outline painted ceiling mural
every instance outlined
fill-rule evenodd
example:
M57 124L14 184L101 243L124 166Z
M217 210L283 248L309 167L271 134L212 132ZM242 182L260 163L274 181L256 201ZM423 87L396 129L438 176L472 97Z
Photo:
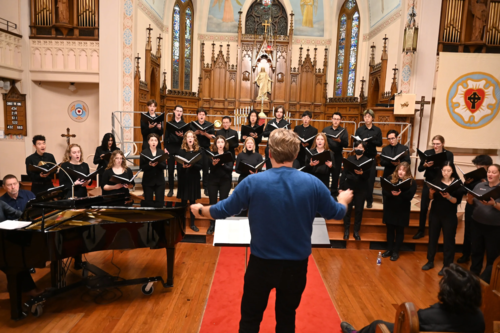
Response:
M288 0L295 14L294 25L294 35L299 36L324 37L324 15L323 0ZM210 6L207 23L207 32L224 33L237 33L238 19L238 12L246 2L252 2L255 0L210 0Z

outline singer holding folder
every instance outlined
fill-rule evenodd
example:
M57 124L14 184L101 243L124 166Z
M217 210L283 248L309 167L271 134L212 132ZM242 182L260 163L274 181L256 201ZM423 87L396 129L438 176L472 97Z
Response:
M428 208L430 203L429 194L429 188L424 181L420 206L419 230L413 237L413 239L418 239L424 237L425 233L425 227L427 219ZM437 177L441 176L441 169L442 165L434 165L434 162L428 162L421 159L418 168L418 172L424 172L424 180L431 182ZM448 161L453 163L454 157L452 152L445 150L445 141L444 137L440 135L437 135L432 138L433 149L426 150L424 153L427 155L433 155L445 152Z
M304 140L311 139L310 141L304 142L301 141L300 150L297 159L300 164L300 168L306 165L306 157L307 159L306 148L312 149L310 148L314 143L314 138L315 140L317 135L318 131L315 127L311 126L310 122L312 118L312 113L309 111L305 111L302 115L302 125L299 125L294 128L294 132L301 138Z
M35 195L39 193L47 190L54 187L51 178L53 176L46 173L40 172L32 172L28 170L28 165L41 166L44 168L49 168L55 165L56 161L53 155L45 152L46 150L46 141L45 136L41 135L35 135L32 140L33 145L36 150L33 154L27 157L25 161L27 174L32 182L31 193L32 191Z
M165 186L164 170L166 169L166 160L153 162L146 157L153 158L163 155L163 151L159 146L160 137L155 132L148 135L148 147L143 150L140 157L140 169L143 170L142 185L144 192L144 197L145 201L151 203L154 195L155 206L164 206Z
M63 162L61 165L61 169L63 169L59 171L59 176L60 184L68 188L74 187L74 197L79 198L83 198L88 196L87 190L86 186L90 185L93 182L90 180L85 181L81 179L73 179L64 172L64 170L71 169L82 173L88 175L90 171L88 164L82 161L82 157L83 153L81 147L77 144L71 144L66 150L63 158ZM72 190L66 192L66 199L72 196Z
M209 162L210 172L208 182L209 203L212 205L216 204L218 196L222 200L226 199L229 195L232 183L232 176L234 161L224 163L219 159L214 158ZM214 154L221 155L229 151L229 146L226 140L223 136L217 136L211 148L211 150ZM208 235L213 234L215 224L215 220L210 220L210 226L207 232Z
M409 148L399 143L397 139L399 134L396 130L390 129L387 134L387 139L390 144L382 149L380 162L381 166L384 166L383 178L387 178L387 179L393 175L396 168L400 163L405 162L411 164L409 153L404 153L401 157L394 161L384 157L385 156L393 158L404 152Z
M275 130L281 128L290 129L289 126L290 125L285 119L284 121L285 111L284 106L281 105L276 108L275 119L270 120L267 124L265 128L263 133L263 137L267 137L269 138L271 133ZM269 144L265 149L266 170L272 169L272 164L269 159Z
M323 151L328 151L330 155L330 159L321 164L319 160L314 160L314 156L307 154L305 162L306 166L305 170L315 176L323 182L327 188L329 188L330 174L334 166L335 160L333 152L329 150L326 135L323 133L318 133L311 147L311 153L315 154L325 152Z
M236 163L235 172L240 174L238 180L238 184L251 174L254 172L249 171L249 173L240 171L240 164L246 163L252 166L256 166L263 161L262 155L256 151L255 142L252 137L247 137L247 139L245 140L242 152L237 156Z
M340 182L340 188L339 193L348 190L353 190L353 197L352 202L348 205L346 213L344 217L344 239L349 240L349 232L351 221L351 213L354 205L355 211L355 217L353 237L357 240L361 240L359 233L361 225L365 199L369 188L368 180L370 173L369 171L365 172L362 170L354 170L354 172L344 167ZM358 165L369 160L369 158L364 155L366 146L366 143L362 141L358 141L354 143L354 149L355 155L351 155L347 159L357 165Z
M119 149L116 145L116 141L114 135L111 133L106 133L103 137L101 144L102 145L97 147L95 152L93 161L94 165L97 165L97 169L101 169L98 173L99 181L99 187L102 183L102 176L105 170L109 163L111 153L114 151Z
M429 187L429 199L433 200L429 216L429 241L427 255L428 262L422 267L422 270L428 270L434 268L434 258L437 251L439 237L442 229L443 233L443 268L439 271L438 275L442 276L444 268L449 266L454 261L455 249L455 239L458 222L457 215L457 208L460 204L462 200L463 192L461 188L450 192L439 192ZM441 175L436 178L432 183L442 188L450 186L458 177L451 161L446 161L441 170Z
M417 188L416 182L412 176L409 162L401 162L387 179L394 185L398 185L405 181L412 182L408 188L390 191L383 189L384 200L383 205L383 222L387 228L387 250L382 255L383 258L390 257L391 262L398 260L400 248L404 240L404 228L409 226L411 206L411 202L416 192Z
M337 197L338 195L339 178L342 167L342 158L343 148L348 147L349 138L348 133L346 129L340 126L342 116L340 112L335 112L332 116L332 126L325 127L322 132L327 135L327 140L329 148L334 154L335 161L334 162L334 168L332 168L332 175L331 192L334 197Z
M210 141L214 135L214 125L210 122L206 121L207 111L201 107L197 109L197 121L193 121L191 124L191 128L194 132L197 137L199 144L201 148L202 156L202 179L205 195L208 195L208 181L209 161L207 155L206 157L205 149L209 149L210 145Z
M258 114L256 110L251 110L249 114L248 115L248 124L247 126L253 128L251 129L256 129L259 127L258 120ZM257 148L258 150L258 145L260 144L262 140L263 132L259 134L251 132L251 136L254 140ZM242 143L244 143L247 137L247 136L242 134L240 141Z
M119 150L115 150L112 154L108 165L102 177L103 183L100 185L103 191L103 195L120 194L128 194L130 188L132 188L135 183L134 180L131 184L121 183L117 184L110 180L112 176L117 176L122 177L128 179L132 179L133 173L131 169L127 167L125 157L123 152Z
M158 122L145 121L141 119L141 132L143 139L142 150L148 147L148 135L152 133L157 134L160 138L163 134L163 122L156 123ZM148 115L153 118L159 116L156 114L157 104L156 100L152 99L147 102ZM159 145L161 148L161 143Z
M195 164L184 164L179 166L178 173L178 185L177 198L181 200L183 206L187 206L188 200L192 205L197 200L201 198L201 194L200 179L201 181L200 171L202 168L202 159L200 159ZM200 153L201 155L201 150L197 138L193 131L187 131L184 136L181 148L179 155L187 160L190 160ZM190 228L198 233L199 229L195 224L195 217L191 212Z
M172 156L179 155L181 149L181 145L183 140L184 132L180 131L170 131L167 129L165 133L164 139L165 149L164 151ZM173 196L174 185L175 159L171 157L168 161L168 173L169 191L167 195L169 197ZM183 121L183 107L179 105L176 105L173 112L174 114L174 119L170 122L179 128L187 124ZM178 170L181 168L178 166Z
M224 116L222 120L222 124L223 128L217 131L215 135L216 136L221 136L225 137L229 145L229 150L233 156L234 158L235 156L235 149L238 148L239 144L238 139L238 132L232 129L231 128L231 118L228 116Z

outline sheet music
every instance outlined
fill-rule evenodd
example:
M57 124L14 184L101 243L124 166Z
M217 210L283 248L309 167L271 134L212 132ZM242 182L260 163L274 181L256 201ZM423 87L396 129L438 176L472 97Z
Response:
M31 224L33 222L27 221L21 221L7 220L5 221L0 223L0 229L9 230L11 230L23 228Z

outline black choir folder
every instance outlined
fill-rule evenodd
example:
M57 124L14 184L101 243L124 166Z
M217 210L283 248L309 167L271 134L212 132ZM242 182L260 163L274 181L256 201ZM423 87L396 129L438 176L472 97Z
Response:
M308 143L316 138L316 135L313 136L309 138L303 138L299 136L298 138L303 142L301 143Z
M102 168L99 168L95 171L89 174L88 175L78 171L69 168L65 168L67 169L63 169L70 175L72 180L75 181L80 179L86 181L90 180L95 181L97 176L97 175Z
M241 128L241 135L244 136L250 136L251 133L255 133L256 135L260 135L262 134L264 129L264 125L258 126L257 128L253 128L250 126L246 125L242 125Z
M36 173L50 174L54 174L58 169L59 168L61 163L55 165L51 164L46 164L42 166L31 165L28 165L28 171Z
M359 136L353 135L350 136L356 141L363 141L365 142L371 139L373 138L371 137L370 137L362 139Z
M496 186L496 187L489 191L485 193L482 193L483 191L480 193L475 192L472 190L465 187L466 190L470 193L476 198L482 201L487 201L492 200L490 199L497 200L500 196L500 186Z
M446 162L447 160L447 156L445 152L442 152L437 154L431 155L427 155L423 152L418 149L417 148L417 152L420 159L426 162L434 162L435 167L436 166L440 166Z
M199 130L204 131L210 130L209 129L214 127L214 124L212 124L208 125L207 127L205 122L203 125L201 125L195 121L193 121L190 123L193 131Z
M385 178L381 178L381 185L382 189L383 189L390 192L394 191L398 192L399 191L404 191L410 188L412 179L410 178L407 179L397 184L393 184L392 182Z
M265 160L255 166L253 166L247 163L243 162L240 163L238 169L241 172L239 173L244 173L244 174L252 172L255 173L259 170L261 170L265 163Z
M343 158L343 167L353 172L354 174L354 170L363 171L370 169L373 163L373 159L370 159L360 164L353 163L353 162L347 159Z
M468 179L472 179L474 181L473 182L482 180L487 178L487 170L482 167L479 168L473 171L466 173L463 172L459 166L457 166L457 167L463 175L464 179L467 181Z
M174 156L174 157L177 162L183 164L181 165L187 164L191 165L198 162L202 157L201 153L199 153L197 154L189 160L181 156L177 155Z
M183 125L179 127L177 125L170 122L167 122L166 127L167 132L172 133L178 132L182 132L183 134L190 130L191 130L191 125L190 123Z
M110 181L117 184L124 184L131 185L132 183L142 170L138 170L136 174L130 179L127 179L127 178L114 175L110 178Z
M330 150L325 150L321 153L317 153L313 154L307 147L306 150L311 157L311 159L313 162L318 161L320 162L319 165L323 164L327 161L331 161L332 160L330 152Z
M218 159L220 160L219 163L229 163L234 161L231 152L227 151L222 154L218 154L214 153L207 149L206 148L207 156L210 158L214 159Z
M455 179L450 185L446 186L443 188L433 183L426 181L425 182L429 187L430 188L436 191L440 192L444 192L449 193L457 190L461 188L463 185L462 181L459 179Z
M408 150L406 150L402 152L393 157L388 156L383 154L379 155L382 157L380 158L384 158L392 162L396 162L397 161L402 157L408 153Z
M141 121L145 122L154 123L160 123L164 122L164 120L165 114L163 113L160 114L155 116L155 117L150 116L149 113L141 113Z
M145 157L147 159L151 162L154 163L158 162L159 163L165 161L170 157L169 153L166 153L152 157L146 156L145 154L141 153L141 156Z
M280 129L276 123L270 123L270 125L276 128L276 129ZM283 127L281 128L284 129L289 129L287 128L291 125L289 124L288 124Z
M324 134L328 137L330 137L335 139L339 138L340 134L344 132L345 130L346 129L342 129L340 132L335 135L326 133Z
M231 148L232 145L233 146L237 146L239 145L238 138L238 137L234 135L232 136L231 136L227 138L226 139L226 140ZM215 139L215 136L214 137Z

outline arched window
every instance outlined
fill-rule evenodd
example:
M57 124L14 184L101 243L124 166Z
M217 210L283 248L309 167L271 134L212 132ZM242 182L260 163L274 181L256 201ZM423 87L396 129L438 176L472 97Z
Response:
M338 40L336 66L335 78L334 95L339 97L354 96L356 79L356 72L358 49L360 18L358 6L355 0L346 0L339 13L339 19Z
M192 43L194 15L193 6L191 0L176 0L174 5L172 23L172 43L172 89L179 90L191 91L192 81L192 59L193 47Z

